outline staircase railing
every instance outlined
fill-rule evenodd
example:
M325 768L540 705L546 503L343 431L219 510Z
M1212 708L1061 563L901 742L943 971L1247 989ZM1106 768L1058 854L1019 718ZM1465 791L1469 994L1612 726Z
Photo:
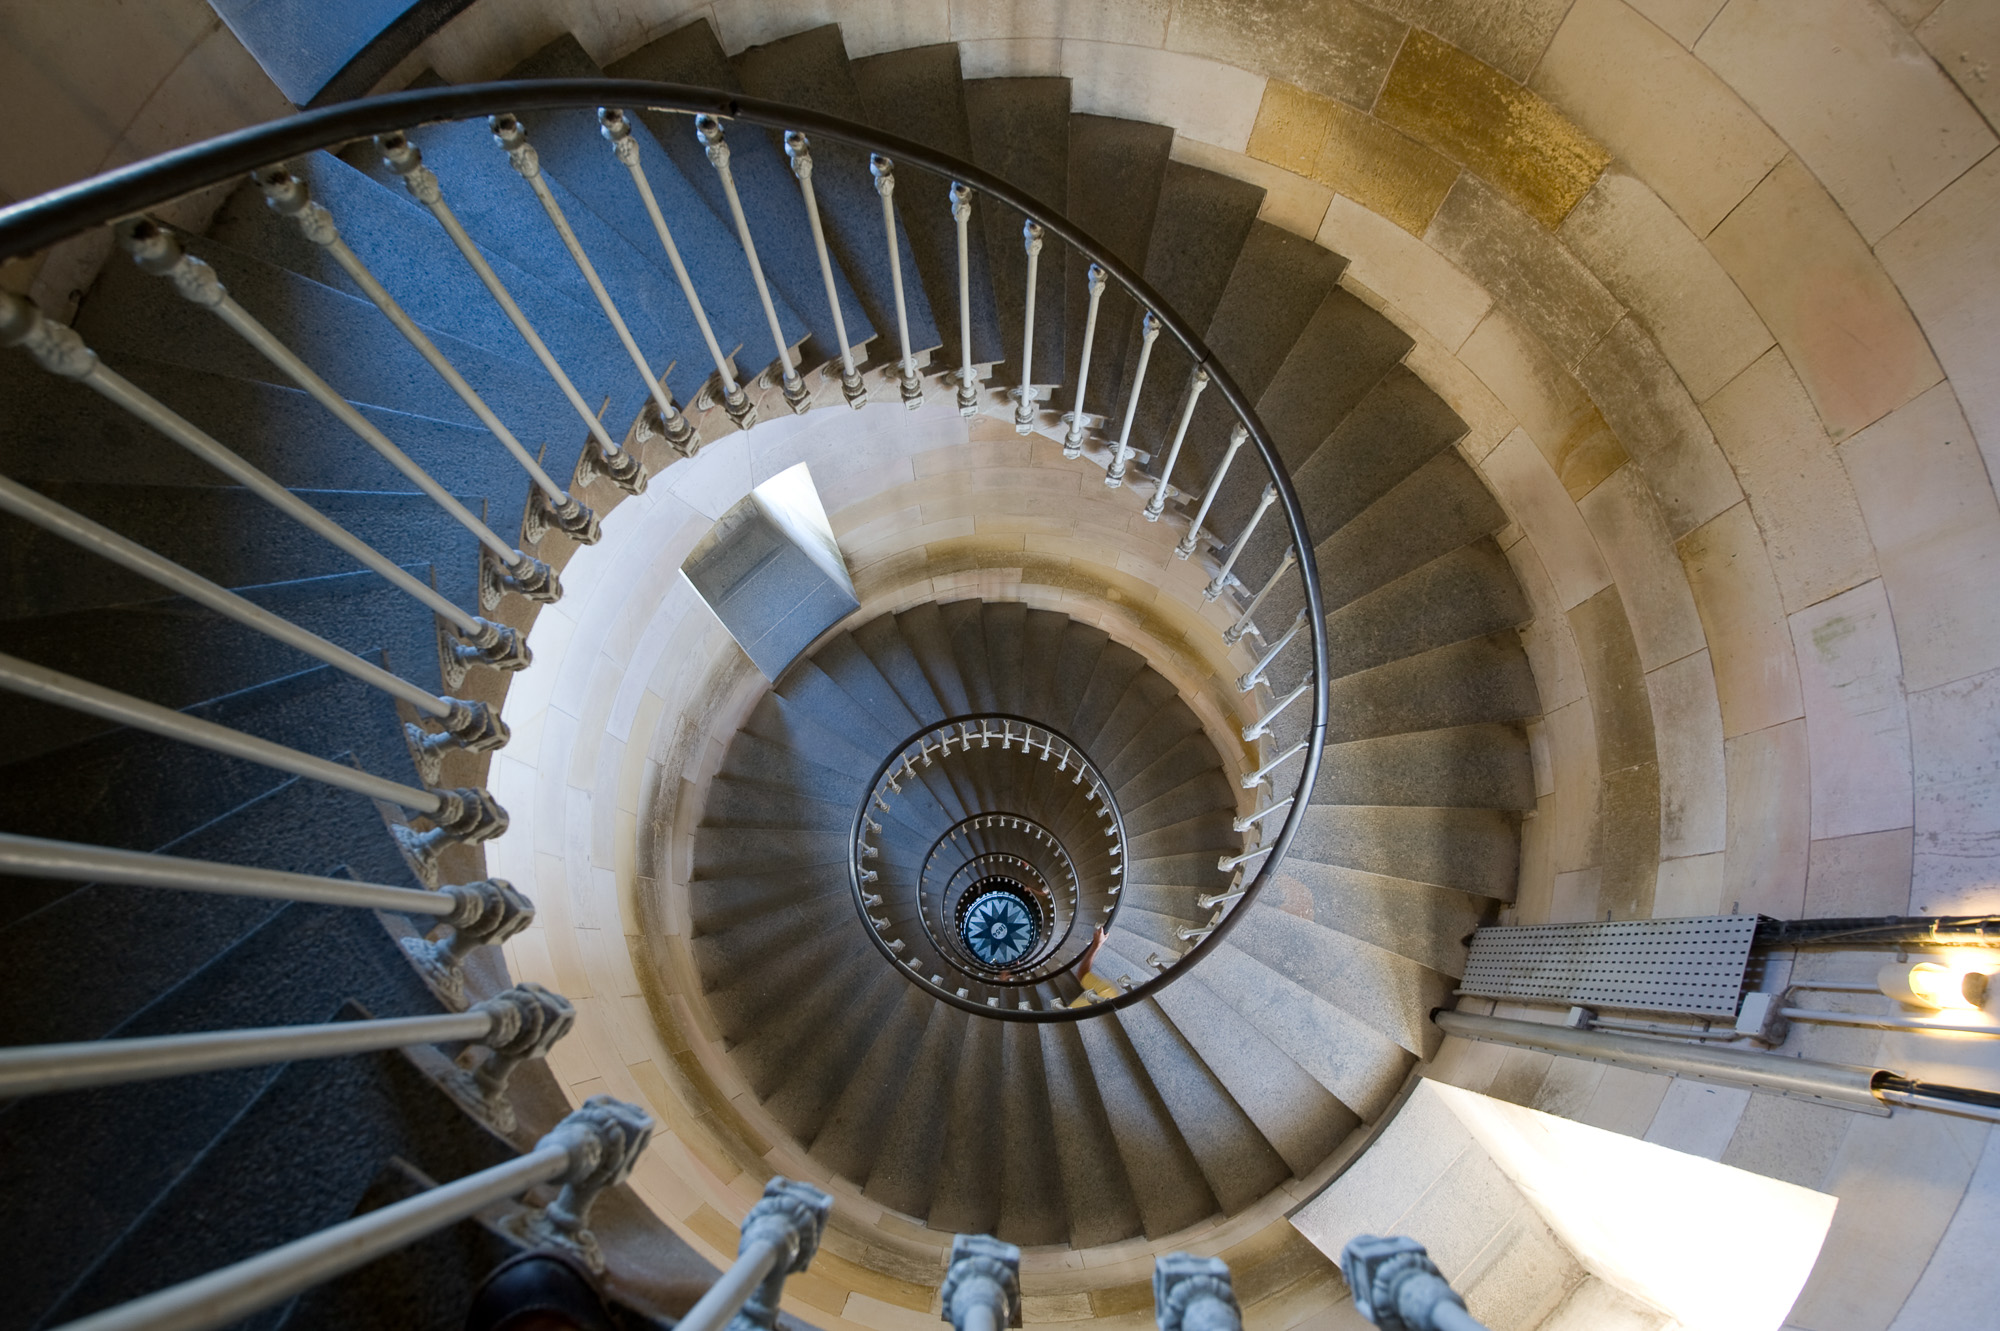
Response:
M1263 839L1221 867L1257 872L1202 900L1210 921L1183 933L1191 948L1151 958L1162 973L1095 1008L1021 1011L977 1005L946 991L938 999L1008 1020L1067 1021L1138 1002L1213 951L1271 875L1299 826L1324 745L1328 651L1312 536L1273 437L1200 335L1141 276L1066 217L982 169L905 139L805 109L683 85L598 78L479 84L360 99L214 138L0 209L0 260L20 258L109 226L134 260L227 327L423 492L482 547L477 611L458 605L106 364L83 340L20 297L0 292L0 345L20 348L49 372L82 384L380 576L439 619L444 685L456 691L473 669L517 670L530 662L523 628L487 618L511 591L543 604L562 595L552 564L523 549L557 533L580 544L597 540L599 518L551 474L354 251L285 160L373 138L387 166L437 222L574 411L585 439L576 485L601 477L630 494L647 482L639 458L603 425L457 218L419 150L424 124L480 116L539 203L642 381L647 401L632 437L662 437L684 456L701 447L700 427L749 428L763 407L811 408L818 383L858 409L873 392L848 340L814 188L812 138L844 142L867 152L894 284L896 356L882 359L882 387L909 408L924 404L927 378L912 349L899 230L908 207L948 208L956 234L959 365L931 373L963 414L991 412L1061 442L1065 456L1103 466L1106 487L1151 486L1138 517L1156 523L1177 503L1187 527L1174 552L1210 573L1204 596L1237 605L1221 647L1258 635L1257 664L1237 682L1269 703L1242 737L1262 763L1243 780L1258 804L1235 828ZM0 508L384 691L424 720L408 727L421 786L410 786L11 657L0 657L0 688L345 789L401 809L414 821L395 830L423 891L21 837L0 836L0 867L28 875L390 909L439 919L453 930L441 940L411 939L406 950L452 1009L468 1007L462 965L472 948L502 941L532 918L531 904L500 880L440 886L442 854L504 832L508 815L485 789L440 784L444 750L488 754L509 738L492 706L421 688L21 485L0 477ZM530 494L519 545L492 531L224 288L214 271L146 213L186 195L249 175L275 214L325 252L522 469ZM564 1197L546 1210L546 1235L576 1240L594 1191L623 1176L651 1128L641 1111L595 1099L520 1159L82 1323L93 1326L193 1327L223 1324L539 1182L564 1181ZM34 1048L0 1053L1 1095L448 1039L483 1042L490 1052L466 1092L496 1122L504 1118L506 1072L569 1028L569 1006L559 996L526 985L452 1016ZM596 109L606 146L626 166L714 365L714 376L690 404L679 403L625 321L543 174L527 127L537 111ZM683 112L717 176L773 345L769 369L745 376L720 346L639 158L628 111ZM747 212L730 165L729 128L762 127L783 133L840 346L822 366L807 366L782 329L757 251L776 223ZM1017 383L989 384L973 359L969 225L975 210L996 207L1020 216L1026 280ZM1048 400L1066 372L1035 359L1037 269L1057 242L1087 261L1089 306L1069 413ZM1086 393L1105 291L1115 284L1136 306L1137 359L1118 426L1089 415ZM1191 362L1161 459L1134 443L1136 418L1161 338L1177 343ZM1204 400L1225 403L1228 429L1199 497L1173 484ZM1247 442L1265 478L1253 511L1226 540L1206 528ZM1276 568L1254 593L1234 576L1273 507L1285 526ZM1286 579L1296 585L1297 620L1267 644L1253 617ZM1279 700L1266 675L1303 631L1310 659L1300 685ZM748 1284L766 1292L790 1265L763 1253ZM1279 740L1285 709L1310 692L1311 719ZM915 171L937 177L936 191L911 188Z
M913 408L925 400L904 305L896 170L923 170L950 184L922 205L948 208L957 232L960 365L940 374L962 413L1005 412L1020 432L1059 435L1066 458L1092 457L1114 491L1155 459L1135 446L1132 432L1160 337L1178 343L1191 363L1141 517L1159 522L1173 503L1192 505L1176 555L1205 557L1208 600L1242 601L1221 641L1230 648L1256 634L1257 663L1236 682L1243 693L1262 690L1263 712L1242 734L1257 764L1242 780L1257 804L1235 827L1255 841L1219 866L1249 876L1203 899L1211 919L1177 931L1192 947L1148 958L1160 973L1107 1005L1136 1003L1215 949L1273 873L1302 820L1321 758L1326 720L1324 612L1309 527L1276 445L1248 397L1188 323L1133 270L1066 217L978 167L905 139L802 108L683 85L591 78L479 84L402 93L339 104L182 148L0 210L0 259L16 258L113 222L138 263L211 312L335 414L476 537L483 547L481 609L491 610L510 589L544 602L561 595L550 566L491 532L228 295L211 271L143 213L188 193L251 174L274 210L330 255L521 466L532 487L524 541L558 530L580 542L596 540L598 517L553 479L339 235L334 219L281 164L289 158L374 137L387 165L435 218L578 415L588 437L578 479L600 474L630 493L646 483L639 460L603 426L451 211L443 183L421 160L422 124L481 116L541 206L641 378L649 400L637 436L661 433L684 455L701 446L699 432L638 344L545 179L526 124L539 110L596 108L607 147L629 171L716 368L693 410L719 405L729 426L753 424L758 402L718 342L644 170L627 115L634 109L685 113L718 179L773 342L774 359L757 386L796 412L813 405L808 369L783 332L758 255L756 233L773 223L749 215L734 180L726 124L778 130L798 185L840 346L820 375L856 408L870 399L847 336L813 184L812 138L829 138L867 151L896 290L897 356L884 368L899 400ZM455 688L473 665L517 669L529 660L518 630L457 607L106 366L75 336L17 297L0 296L0 344L21 346L52 372L79 380L206 460L416 598L451 628L445 681ZM0 685L355 789L399 805L433 826L403 836L424 881L436 883L436 853L449 841L477 841L505 829L505 814L483 790L417 790L290 752L24 663L0 661ZM505 728L480 705L419 689L245 602L13 482L0 482L7 509L393 693L437 727L413 727L421 772L432 781L441 747L487 752L506 742ZM1016 385L984 384L972 359L968 220L982 206L1021 215L1026 279ZM1048 395L1066 372L1035 361L1037 272L1046 246L1059 241L1087 261L1088 306L1070 410L1058 419ZM1117 429L1089 415L1086 394L1105 291L1115 283L1137 307L1137 358ZM1205 394L1212 388L1233 419L1198 498L1173 484ZM1225 541L1206 529L1247 442L1267 479L1247 517ZM1281 559L1254 592L1235 577L1273 507L1284 524ZM1269 642L1253 617L1284 582L1296 584L1297 618ZM1281 697L1267 676L1303 632L1311 661ZM1311 718L1280 739L1288 708L1310 694ZM1010 1019L1076 1020L1090 1010L994 1013Z

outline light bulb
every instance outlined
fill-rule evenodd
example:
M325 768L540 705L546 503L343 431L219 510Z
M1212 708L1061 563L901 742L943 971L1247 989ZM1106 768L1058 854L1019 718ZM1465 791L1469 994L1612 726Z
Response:
M1949 1009L1976 1010L1985 994L1984 975L1980 975L1980 983L1968 983L1970 976L1978 973L1932 961L1890 962L1878 972L1877 985L1882 993L1899 1002L1938 1010Z

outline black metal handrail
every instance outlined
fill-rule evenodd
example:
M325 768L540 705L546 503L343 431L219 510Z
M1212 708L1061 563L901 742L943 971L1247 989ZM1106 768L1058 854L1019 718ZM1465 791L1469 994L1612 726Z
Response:
M490 82L388 94L327 107L188 145L0 209L0 260L25 257L66 239L300 155L427 123L542 110L609 107L695 113L832 139L935 173L1025 215L1099 267L1178 341L1235 413L1271 479L1295 549L1311 637L1313 680L1330 677L1322 592L1303 509L1275 442L1248 397L1194 330L1143 278L1087 232L1046 204L976 166L907 139L806 108L683 84L597 77ZM1070 1021L1140 1002L1215 950L1275 873L1300 825L1323 757L1328 701L1323 686L1316 688L1296 796L1257 873L1244 886L1242 897L1195 946L1152 980L1089 1008L1060 1012L999 1010L941 995L941 1000L1004 1020Z

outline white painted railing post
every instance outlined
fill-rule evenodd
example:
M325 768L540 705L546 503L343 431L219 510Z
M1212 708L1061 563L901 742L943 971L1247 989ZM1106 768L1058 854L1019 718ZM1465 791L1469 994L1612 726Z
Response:
M1202 499L1192 519L1187 533L1174 551L1177 558L1187 559L1194 553L1204 522L1234 459L1248 437L1248 428L1239 422L1232 428L1224 455L1211 475Z
M1225 644L1234 646L1252 626L1253 617L1264 601L1296 562L1296 551L1288 548L1279 565L1245 607L1238 619L1224 635Z
M743 430L755 424L755 406L736 381L733 366L720 347L702 303L694 287L645 172L637 141L622 110L599 108L600 131L631 176L716 369L725 414Z
M1101 300L1107 284L1106 275L1100 266L1092 264L1087 271L1086 281L1087 299L1086 319L1073 410L1067 417L1068 426L1063 443L1063 456L1068 459L1081 457L1086 418L1085 399Z
M959 330L961 342L961 366L958 376L956 403L961 415L975 415L978 408L978 381L975 377L971 336L971 289L969 223L971 217L973 192L965 185L955 182L950 186L949 199L955 225L957 246L958 306Z
M1171 478L1200 396L1211 380L1206 368L1197 365L1191 373L1174 433L1163 465L1160 469L1155 492L1142 512L1148 522L1159 521L1171 490Z
M447 687L457 687L470 664L485 664L501 669L520 669L531 659L525 642L514 629L467 613L256 468L106 366L72 329L47 321L30 301L0 290L0 346L21 346L48 372L79 381L155 429L413 597L451 625L458 639L443 666Z
M1122 485L1130 453L1130 435L1154 346L1160 331L1160 323L1149 310L1143 318L1140 350L1119 433L1105 480L1106 487L1117 488Z
M1242 729L1242 737L1247 742L1253 742L1268 732L1278 716L1295 701L1309 692L1313 683L1313 678L1309 673L1304 680L1282 699L1275 703L1253 724Z
M683 455L691 455L699 446L699 439L642 352L541 172L537 150L527 140L525 128L511 113L490 117L488 123L495 142L506 152L513 168L528 183L638 373L660 417L665 438Z
M795 177L799 182L826 295L834 324L841 364L840 381L844 398L851 408L858 410L867 404L868 391L856 364L847 334L832 263L813 184L813 164L806 135L794 131L785 134L784 146Z
M810 407L810 393L794 364L767 283L730 166L730 152L720 121L712 115L695 116L694 124L697 137L720 181L774 344L782 394L787 404L795 414L803 414Z
M1269 646L1250 671L1238 678L1239 692L1248 692L1264 681L1264 677L1270 666L1306 624L1306 609L1300 608L1288 630Z
M917 372L912 351L894 205L895 183L892 160L880 154L870 154L870 169L880 201L890 267L901 357L899 386L900 396L907 410L915 410L921 407L923 400L922 384Z
M1023 243L1026 256L1026 287L1022 349L1021 379L1014 421L1016 433L1024 435L1032 431L1035 417L1035 393L1032 383L1032 371L1039 258L1043 245L1043 228L1030 218L1023 225Z
M1218 598L1227 585L1233 567L1251 538L1264 514L1277 499L1276 483L1268 483L1265 488L1248 522L1228 549L1215 577L1203 592L1204 599L1212 601Z

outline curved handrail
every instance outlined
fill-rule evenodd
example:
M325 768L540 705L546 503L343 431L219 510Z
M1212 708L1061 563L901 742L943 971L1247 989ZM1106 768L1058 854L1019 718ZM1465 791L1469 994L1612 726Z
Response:
M1128 265L1059 212L988 172L918 143L806 108L684 84L598 77L490 82L388 94L314 110L176 149L0 209L0 260L28 255L64 239L298 155L429 122L541 110L616 107L702 113L779 130L798 130L849 144L955 181L1028 217L1088 259L1121 287L1178 341L1231 407L1261 458L1296 550L1303 556L1314 547L1302 506L1276 444L1248 397L1189 324ZM1148 997L1218 948L1282 862L1303 818L1307 802L1295 798L1256 875L1245 884L1240 901L1163 973L1115 998L1066 1013L1002 1011L945 996L940 1000L1006 1020L1063 1021L1129 1006ZM1314 560L1298 560L1312 647L1312 679L1330 677L1323 597ZM1298 790L1311 792L1322 758L1327 720L1327 692L1315 689Z

